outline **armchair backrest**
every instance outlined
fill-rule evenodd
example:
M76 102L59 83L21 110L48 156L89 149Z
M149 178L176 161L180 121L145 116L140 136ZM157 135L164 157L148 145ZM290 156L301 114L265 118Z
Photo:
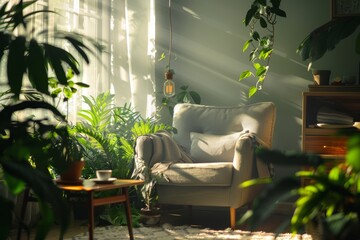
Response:
M173 126L178 130L174 135L175 141L189 151L191 145L190 134L191 132L215 134L227 134L247 130L252 133L254 133L264 142L271 147L276 114L275 104L271 102L261 102L255 104L240 106L210 106L184 103L178 104L174 107Z

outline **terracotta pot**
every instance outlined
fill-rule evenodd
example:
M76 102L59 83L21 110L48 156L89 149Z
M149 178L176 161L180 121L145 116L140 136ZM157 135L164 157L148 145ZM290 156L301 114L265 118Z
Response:
M79 181L80 177L81 177L83 168L84 168L85 162L83 161L73 161L69 166L67 170L60 174L60 179L64 181Z
M145 225L156 225L160 223L161 215L161 213L160 208L156 208L150 209L142 208L140 211L140 223L144 224Z

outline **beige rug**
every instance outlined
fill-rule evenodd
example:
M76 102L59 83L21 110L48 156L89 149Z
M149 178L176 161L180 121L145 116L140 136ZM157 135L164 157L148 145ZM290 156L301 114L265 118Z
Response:
M232 231L231 229L220 230L202 229L189 226L173 226L169 224L163 224L162 226L152 227L144 227L134 228L134 240L141 239L164 240L172 239L176 240L185 239L232 239L255 240L272 240L276 237L273 233L259 232L252 232L237 230ZM100 227L95 229L94 234L95 239L100 240L110 240L129 239L128 231L126 226L109 226L105 227ZM275 239L281 240L312 240L311 236L306 234L302 235L282 234ZM69 240L88 240L88 233L83 233L66 239Z

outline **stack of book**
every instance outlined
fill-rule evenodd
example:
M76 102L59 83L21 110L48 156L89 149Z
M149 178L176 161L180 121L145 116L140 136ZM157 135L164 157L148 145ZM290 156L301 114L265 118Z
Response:
M317 114L317 122L320 123L324 124L328 124L349 125L353 125L354 123L354 118L351 116L345 113L332 109L328 107L323 107L321 108L320 108Z

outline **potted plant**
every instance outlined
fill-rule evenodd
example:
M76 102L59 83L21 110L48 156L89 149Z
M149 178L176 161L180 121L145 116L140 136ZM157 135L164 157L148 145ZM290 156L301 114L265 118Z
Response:
M137 167L136 165L132 176L133 178L143 180L144 184L139 189L143 202L145 206L140 209L140 217L139 221L146 225L155 225L159 223L161 219L160 209L157 205L157 199L158 197L156 193L156 178L151 175L151 170L145 162L139 161Z
M161 219L161 210L157 203L158 197L156 190L156 176L152 176L151 169L148 164L143 161L139 158L134 167L132 174L132 178L142 180L145 182L140 188L137 188L144 207L140 208L140 222L146 225L154 225L159 223ZM127 148L127 154L134 158L134 144L136 139L141 136L150 134L155 133L159 131L173 131L174 129L170 126L163 124L159 124L154 122L148 121L141 121L135 124L132 130L133 133L135 133L131 144L132 148Z
M287 164L311 167L311 169L299 171L293 176L289 176L272 183L266 191L254 202L253 209L247 212L241 220L240 218L240 223L249 222L251 230L256 228L261 221L268 217L273 209L276 202L296 197L293 215L276 231L281 232L290 225L291 232L295 233L306 230L312 235L314 239L356 239L360 238L360 150L360 133L349 136L347 147L347 152L344 163L336 164L329 169L329 160L325 159L320 156L304 153L287 153L262 149L258 151L258 155L262 160L269 161L280 164ZM270 183L271 179L259 179L249 182L244 182L241 187L246 187L253 184L266 183Z
M62 133L54 137L54 143L55 152L59 152L61 155L53 155L51 158L51 165L55 172L60 176L58 180L65 183L82 183L81 177L83 169L85 165L84 156L86 151L77 138L71 127L67 125L63 129Z

